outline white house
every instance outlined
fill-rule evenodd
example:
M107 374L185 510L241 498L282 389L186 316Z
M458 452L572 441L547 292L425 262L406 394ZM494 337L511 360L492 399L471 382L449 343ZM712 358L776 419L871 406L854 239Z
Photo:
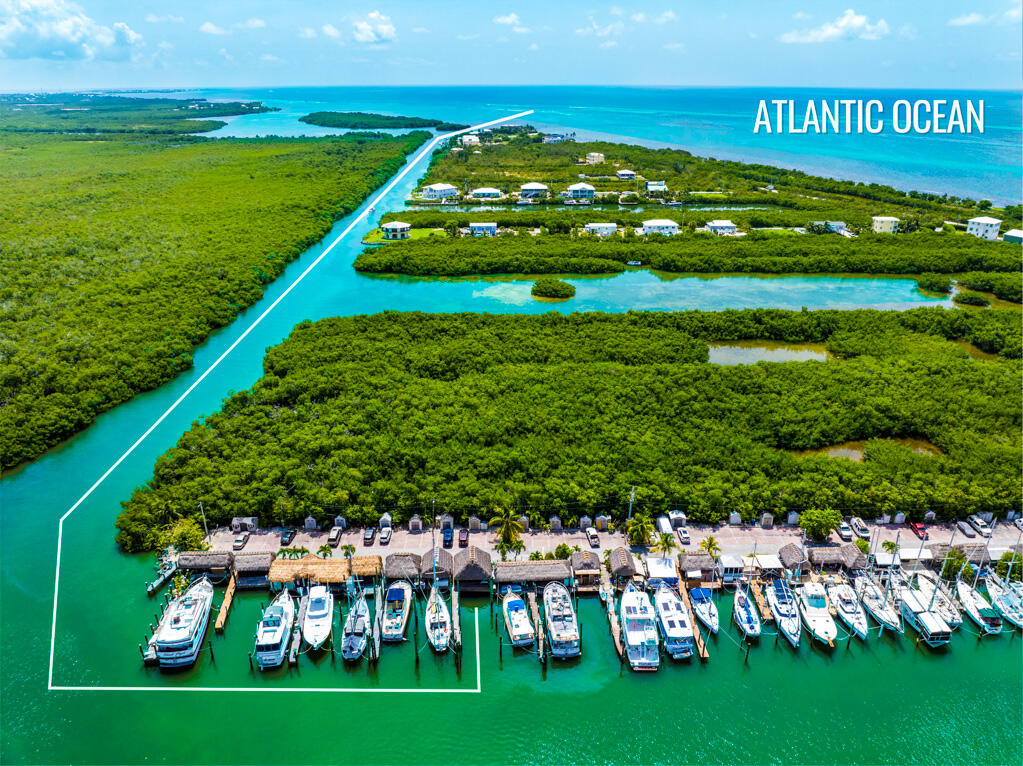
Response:
M619 169L616 174L619 180L633 180L637 177L635 171L627 169Z
M647 192L663 193L668 191L666 184L663 180L658 181L646 181L645 188Z
M1012 229L1003 234L1003 241L1020 244L1023 243L1023 230L1019 229Z
M571 199L591 199L594 197L595 187L587 183L579 182L569 186L567 190Z
M536 182L530 182L520 186L520 197L524 199L535 198L545 198L548 193L548 187L544 184Z
M436 183L426 186L423 190L423 196L428 199L441 199L454 197L458 195L458 188L450 184L444 183Z
M561 143L565 141L565 136L562 134L545 134L542 139L542 143L546 144L550 144Z
M461 136L460 141L463 146L476 146L480 145L480 141L479 136L473 133L472 133Z
M609 236L615 234L617 231L617 225L614 223L600 222L592 222L586 224L584 228L585 232L597 236Z
M967 226L967 233L982 239L991 240L996 240L998 235L999 229L1002 222L1001 220L986 216L979 216L969 220Z
M725 219L710 220L706 225L708 230L718 236L734 236L737 232L737 227L732 221Z
M385 240L390 240L409 239L411 228L411 224L398 221L393 221L382 224L381 228Z
M678 223L672 220L666 219L652 219L643 221L643 235L656 234L667 235L669 236L678 234Z
M471 191L471 196L476 199L481 199L498 198L503 195L499 189L491 187L481 187Z
M475 237L484 236L496 236L497 232L497 226L496 222L469 222L469 231L470 235Z
M596 152L591 152L586 155L586 163L591 165L602 164L605 162L605 157L602 153Z
M876 233L896 233L900 219L896 217L888 216L872 216L872 231Z
M830 231L835 233L842 234L846 231L847 227L844 221L812 221L811 224L825 228Z

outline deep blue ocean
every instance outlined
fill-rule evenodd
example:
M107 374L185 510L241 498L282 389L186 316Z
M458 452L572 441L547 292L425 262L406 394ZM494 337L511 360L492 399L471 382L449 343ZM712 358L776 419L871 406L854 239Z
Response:
M528 109L536 110L527 122L550 132L575 131L577 139L595 138L686 149L699 156L765 163L835 178L887 184L901 189L933 192L1017 204L1023 199L1023 108L1020 93L983 91L839 90L784 88L664 88L577 86L441 86L433 87L317 87L206 89L158 94L209 98L213 100L255 99L280 108L280 112L235 118L219 135L320 135L338 131L298 123L297 118L313 110L368 111L443 119L474 124ZM986 112L985 133L969 135L897 134L889 127L881 134L779 135L753 132L758 102L779 98L802 102L808 99L880 99L888 117L895 99L984 99Z

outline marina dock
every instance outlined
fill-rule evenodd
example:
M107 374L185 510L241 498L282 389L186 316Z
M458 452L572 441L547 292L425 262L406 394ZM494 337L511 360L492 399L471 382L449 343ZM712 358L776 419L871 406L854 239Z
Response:
M709 653L700 627L700 623L696 620L688 594L688 590L685 586L680 584L679 592L688 614L690 623L693 627L694 640L694 644L701 661L705 661L709 659Z
M750 590L759 610L761 617L764 622L773 622L773 617L770 611L769 606L762 590L763 583L758 579L752 579L750 585Z
M531 615L534 625L537 643L538 659L542 662L545 656L545 635L544 626L541 620L536 597L535 591L530 591L528 595L528 601Z
M230 609L232 605L234 596L236 591L237 581L236 575L232 573L231 577L214 626L216 633L223 633Z
M624 657L621 634L621 629L617 615L615 611L614 592L608 575L605 571L601 576L601 582L600 589L604 601L611 634L617 654L620 658Z
M452 638L452 642L455 648L460 650L462 645L462 638L460 618L459 599L459 593L456 587L451 593Z

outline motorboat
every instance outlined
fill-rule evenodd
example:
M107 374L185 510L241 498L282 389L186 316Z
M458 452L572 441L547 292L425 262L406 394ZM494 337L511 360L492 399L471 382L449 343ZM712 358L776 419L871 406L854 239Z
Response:
M928 571L920 571L915 573L913 580L917 592L922 598L923 603L928 607L928 611L932 611L940 615L943 621L953 630L962 624L961 612L947 589L940 581L936 574Z
M310 648L317 649L323 645L331 634L333 622L334 602L333 595L327 587L322 585L313 585L305 597L305 612L301 628L303 638Z
M711 590L703 588L695 588L689 592L690 600L694 614L708 629L711 633L716 634L719 628L719 617L717 607L712 598Z
M255 643L255 655L256 665L262 670L279 666L284 660L295 619L295 606L293 598L288 590L282 590L263 613L257 628Z
M427 602L425 613L425 627L429 643L435 651L443 652L448 649L451 633L451 621L448 607L436 585L432 585Z
M790 585L785 579L776 579L766 588L766 597L771 614L780 631L793 647L799 647L801 635L801 625L798 606Z
M408 582L398 581L390 584L386 591L381 640L387 642L394 642L403 641L412 605L413 592L412 587Z
M803 623L810 633L812 637L825 644L832 645L834 640L837 636L837 626L830 613L825 587L819 583L812 582L796 587L796 597L798 602Z
M733 613L733 620L748 639L759 638L761 631L761 621L749 593L741 589L737 589L734 596Z
M655 612L647 594L636 587L633 582L629 582L623 593L620 604L620 616L622 632L623 650L632 670L656 670L659 665L659 642L655 625Z
M370 631L370 617L369 608L364 593L360 592L352 608L346 618L342 631L342 641L341 650L343 658L350 661L358 660L364 652L368 642L368 635Z
M955 588L958 600L972 620L980 627L984 634L992 635L1000 633L1002 629L1002 620L1000 615L982 595L969 583L962 579L957 579Z
M524 647L532 645L535 640L535 630L530 619L526 605L521 595L509 590L504 596L502 602L502 607L506 629L510 640L513 646Z
M868 631L868 622L866 612L857 600L857 596L852 586L845 582L831 584L826 587L828 598L843 623L856 635L861 639L865 639Z
M903 633L904 629L896 601L890 596L878 582L868 575L858 575L854 580L854 589L861 603L871 617L884 628Z
M156 630L152 641L157 659L161 668L185 667L194 663L202 646L206 631L213 598L213 586L207 578L203 577L188 588L184 594L172 600L165 611Z
M1023 596L1020 595L1020 591L1010 586L993 572L987 575L985 581L986 589L992 605L1004 619L1019 628L1023 628Z
M654 605L661 637L666 651L674 659L684 659L692 656L694 649L694 627L679 595L670 587L662 583L657 588L654 594Z
M901 612L907 624L914 628L925 643L933 648L948 644L951 638L951 628L937 612L928 610L928 605L925 596L918 591L906 588L901 603Z
M568 589L561 582L550 582L543 589L543 599L546 625L549 638L551 656L560 659L578 657L581 653L580 633L577 618Z

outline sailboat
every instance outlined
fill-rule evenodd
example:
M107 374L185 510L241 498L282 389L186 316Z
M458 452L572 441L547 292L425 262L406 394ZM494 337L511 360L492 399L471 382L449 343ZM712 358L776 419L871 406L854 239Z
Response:
M1023 598L1018 590L1011 587L993 572L987 575L985 582L987 591L992 605L1006 621L1019 628L1023 628Z
M302 625L302 636L306 643L313 649L318 649L324 644L331 633L333 621L334 600L333 595L325 585L315 585L310 588L309 592L304 598L306 605L305 613Z
M804 625L815 639L830 646L837 636L837 627L830 613L829 607L824 586L818 583L811 582L796 588L796 595Z
M390 584L387 589L385 599L385 609L384 613L381 640L388 642L403 641L410 612L413 594L412 586L406 581L398 581Z
M505 594L502 601L502 607L506 629L512 645L518 647L524 647L532 645L535 640L535 630L529 617L525 602L520 595L509 589Z
M355 603L348 615L342 630L342 655L345 660L353 661L359 659L367 646L369 627L369 610L365 594L360 591Z
M694 649L694 628L679 595L671 588L661 582L654 594L654 602L658 625L665 649L673 659L681 659L691 657Z
M551 657L565 659L579 656L581 652L580 633L576 614L567 588L561 582L551 582L544 587L543 598L546 625L550 640Z
M172 600L161 618L152 640L157 660L162 668L173 667L185 667L194 663L202 646L212 605L213 587L207 577L202 577L181 596Z
M620 604L620 615L623 637L623 648L630 666L634 670L657 670L659 662L658 640L654 610L646 593L640 590L630 580L623 593Z
M873 619L885 628L895 631L901 634L904 630L897 606L893 598L886 596L886 592L872 576L864 575L858 575L854 580L854 589L861 603Z
M689 592L690 599L695 616L715 635L719 629L719 617L717 607L712 598L710 590L703 588L696 588Z
M801 635L801 625L797 603L789 583L783 579L775 579L766 590L766 596L771 613L780 631L793 647L799 647Z
M859 603L855 592L847 582L832 584L827 587L827 594L831 604L835 609L839 617L853 633L861 639L865 639L868 628L867 616L863 608Z
M264 611L257 629L255 644L255 657L257 666L262 670L279 666L283 662L289 639L295 620L295 604L291 595L287 590L283 590Z
M984 597L977 591L975 587L961 578L957 578L956 587L956 596L969 616L985 634L991 635L1000 633L1002 628L1002 620L998 613Z
M914 574L913 582L924 603L929 611L937 613L952 630L958 627L962 624L961 612L935 573L919 571Z
M759 616L747 591L737 589L734 596L733 615L733 620L748 639L759 638L761 631L761 622Z
M438 652L447 651L451 635L451 623L449 610L435 583L431 589L426 605L425 616L425 626L428 639L433 649Z

